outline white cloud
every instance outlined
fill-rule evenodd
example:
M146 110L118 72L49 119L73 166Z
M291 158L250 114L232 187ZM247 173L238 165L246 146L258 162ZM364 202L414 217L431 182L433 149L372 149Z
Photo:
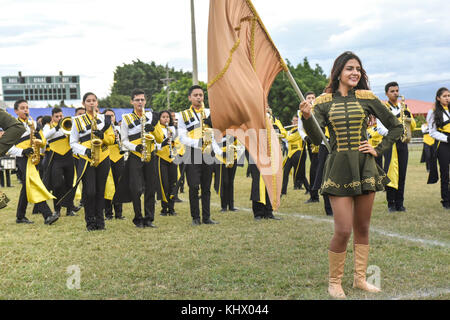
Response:
M191 37L189 0L156 1L130 0L126 1L88 0L53 0L23 1L1 0L0 16L0 75L21 71L25 74L57 74L60 69L66 74L81 74L81 91L95 91L101 98L107 95L113 82L113 72L117 66L139 59L191 70ZM450 9L450 4L443 0L426 1L346 0L340 1L252 0L272 37L282 53L296 65L307 55L313 65L318 62L327 74L335 57L342 51L356 48L366 59L372 82L378 84L390 77L385 74L406 75L410 83L412 78L422 78L426 67L434 70L429 74L441 74L433 62L442 52L430 49L423 51L423 46L448 45L450 22L446 16ZM207 81L207 32L209 0L195 0L200 81ZM412 42L423 28L425 20L427 29L421 44ZM306 27L298 32L289 28L300 24ZM414 53L419 47L422 53L419 57ZM408 60L413 67L405 67ZM397 38L396 42L384 42ZM440 34L439 40L434 38Z

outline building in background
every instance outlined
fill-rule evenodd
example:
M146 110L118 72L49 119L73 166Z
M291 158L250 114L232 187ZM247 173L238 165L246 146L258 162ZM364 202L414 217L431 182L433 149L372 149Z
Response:
M77 75L63 75L61 71L58 76L23 76L20 71L17 76L2 76L2 82L3 100L6 102L13 102L20 99L24 99L28 101L60 101L62 105L65 100L80 100L80 77Z

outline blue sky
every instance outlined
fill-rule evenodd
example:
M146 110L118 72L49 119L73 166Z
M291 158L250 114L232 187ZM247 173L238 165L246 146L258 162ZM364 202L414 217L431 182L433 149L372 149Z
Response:
M11 0L0 0L0 76L15 75L19 71L26 75L57 74L61 69L66 74L79 74L81 78L81 92L94 91L101 97L108 95L113 81L113 74L115 67L139 58L143 61L169 65L191 71L191 37L189 0L151 1L61 0L35 0L31 1ZM328 75L334 60L342 51L351 50L361 57L373 89L382 99L384 83L395 80L399 82L401 90L407 98L433 101L436 90L441 86L450 87L450 21L448 17L450 2L442 0L420 1L412 0L375 0L364 1L346 0L336 1L252 0L282 56L297 65L306 56L312 64L319 64ZM207 32L209 0L195 0L200 81L207 81Z

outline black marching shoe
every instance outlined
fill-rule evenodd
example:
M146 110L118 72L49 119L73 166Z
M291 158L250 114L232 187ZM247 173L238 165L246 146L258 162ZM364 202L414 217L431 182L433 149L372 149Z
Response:
M76 213L72 210L68 211L67 210L66 216L77 216L77 214L74 214Z
M144 224L141 222L137 223L134 225L138 228L144 228Z
M143 224L145 228L157 228L157 226L153 224L153 222L151 221L147 221L149 222L144 222L144 224Z
M254 219L255 221L259 221L263 220L263 217L259 216L255 216Z
M197 226L201 225L200 219L193 219L192 224L193 226Z
M90 225L86 227L86 228L88 232L92 231L96 231L97 229L98 228L94 225Z
M209 220L205 220L204 219L203 224L219 224L219 222L211 220L212 219L207 219Z
M309 199L303 203L306 203L304 204L313 203L318 203L319 201L319 199L309 198L311 199Z
M82 208L81 204L80 206L74 206L72 207L72 211L76 213L77 212Z
M177 216L177 213L174 211L169 211L168 215L171 216Z
M281 218L277 217L276 218L273 214L271 215L263 217L266 219L279 220L283 220Z
M44 224L49 225L53 224L55 222L59 219L59 215L56 213L52 215L47 217L44 222Z
M225 208L221 208L220 212L225 212L228 210Z
M397 211L395 207L391 206L389 208L388 206L388 211L389 213L396 212Z
M229 208L229 211L234 211L232 212L240 211L238 209L233 207L234 208Z
M122 220L126 219L124 216L120 215L121 216L117 216L114 218L118 220Z
M113 218L113 216L105 216L105 220L112 220Z
M406 210L407 209L403 206L400 206L395 208L397 210L395 211L401 212L405 212Z
M18 219L16 219L16 223L20 224L21 223L28 224L32 224L35 222L28 220L25 216L24 218Z

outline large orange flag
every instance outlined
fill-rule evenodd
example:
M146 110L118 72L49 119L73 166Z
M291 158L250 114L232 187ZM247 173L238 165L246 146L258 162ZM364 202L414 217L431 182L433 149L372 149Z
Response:
M274 210L279 208L282 183L282 155L278 138L271 121L266 115L265 108L268 104L267 99L272 83L279 72L288 68L281 57L250 0L210 0L210 6L208 36L208 96L213 127L225 133L229 128L228 133L237 137L245 146L260 171L263 178Z

